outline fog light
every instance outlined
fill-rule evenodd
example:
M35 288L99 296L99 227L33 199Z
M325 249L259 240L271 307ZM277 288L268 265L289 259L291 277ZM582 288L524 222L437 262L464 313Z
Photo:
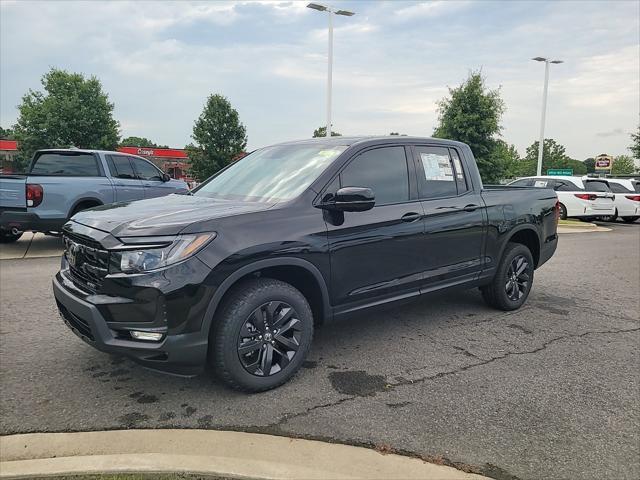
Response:
M142 331L130 331L130 335L135 339L139 340L152 341L158 341L162 339L163 333L148 332Z

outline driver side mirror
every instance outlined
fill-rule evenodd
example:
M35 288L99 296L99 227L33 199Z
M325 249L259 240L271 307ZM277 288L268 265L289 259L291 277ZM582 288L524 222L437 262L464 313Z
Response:
M339 189L333 197L333 198L319 206L324 209L345 212L358 212L370 210L375 206L375 197L372 189L364 187L344 187Z
M171 176L169 174L165 173L163 173L162 177L162 181L165 182L167 182L171 180Z

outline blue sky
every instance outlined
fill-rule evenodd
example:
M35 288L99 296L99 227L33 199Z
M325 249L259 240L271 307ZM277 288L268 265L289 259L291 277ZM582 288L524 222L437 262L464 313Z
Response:
M640 1L560 1L556 2L442 1L418 2L390 1L334 1L333 6L356 11L356 17L335 17L333 125L342 134L387 134L392 131L428 137L437 122L436 101L466 78L469 70L481 68L491 88L500 87L508 109L503 118L503 139L517 146L521 154L538 137L544 65L529 60L536 55L563 59L565 63L551 68L546 134L565 145L570 156L581 159L604 152L616 155L628 153L629 133L638 127L640 103ZM247 128L250 149L279 141L309 137L316 127L324 124L327 36L325 14L305 8L306 2L266 1L242 2L80 2L34 2L2 0L0 6L0 123L4 128L16 121L19 99L29 88L40 89L40 76L51 66L98 76L115 105L115 117L120 121L122 136L138 135L179 148L189 142L192 128L208 94L221 93L230 99Z

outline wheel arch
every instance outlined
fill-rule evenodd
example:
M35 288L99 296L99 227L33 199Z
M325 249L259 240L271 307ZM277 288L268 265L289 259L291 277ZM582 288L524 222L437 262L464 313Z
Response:
M508 243L517 243L525 245L530 250L534 260L535 267L537 268L540 260L540 254L541 242L537 231L531 226L522 226L513 230L501 249L499 258L502 258L505 249Z
M249 278L260 276L277 279L290 284L299 290L305 297L309 303L313 313L315 322L319 324L323 323L331 314L328 289L322 274L316 266L305 260L293 257L283 257L285 258L268 259L257 261L240 268L227 277L216 290L206 310L201 331L209 334L215 314L227 295L240 283Z
M75 201L72 205L68 212L67 219L71 218L71 216L75 213L77 208L82 205L88 205L87 209L94 206L99 206L104 204L102 200L96 197L84 197Z

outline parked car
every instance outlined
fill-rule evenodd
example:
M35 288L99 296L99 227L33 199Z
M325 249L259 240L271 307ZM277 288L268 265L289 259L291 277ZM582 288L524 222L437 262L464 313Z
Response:
M190 194L102 206L79 213L63 227L65 250L60 271L53 280L53 291L63 320L79 337L99 350L127 355L147 367L186 375L198 373L208 361L218 376L230 386L247 391L264 391L284 383L299 369L310 348L314 324L368 308L445 289L480 287L486 303L503 311L522 307L531 289L535 271L556 251L558 203L554 191L539 188L483 187L471 149L465 144L439 139L403 137L334 137L286 143L259 149L214 175Z
M114 202L127 202L188 191L186 183L180 180L175 180L144 158L107 151L71 149L50 149L36 152L30 165L27 175L0 175L0 243L15 242L25 231L48 232L60 232L63 224L75 214L86 209Z
M615 195L615 211L613 215L601 218L606 221L615 221L619 216L625 223L632 223L640 218L640 181L633 179L625 179L607 178L608 183L612 191Z
M553 189L557 194L560 205L560 218L565 219L569 217L590 220L603 216L615 214L614 196L607 181L599 178L564 176L536 176L534 177L525 177L509 183L510 186L523 186Z

